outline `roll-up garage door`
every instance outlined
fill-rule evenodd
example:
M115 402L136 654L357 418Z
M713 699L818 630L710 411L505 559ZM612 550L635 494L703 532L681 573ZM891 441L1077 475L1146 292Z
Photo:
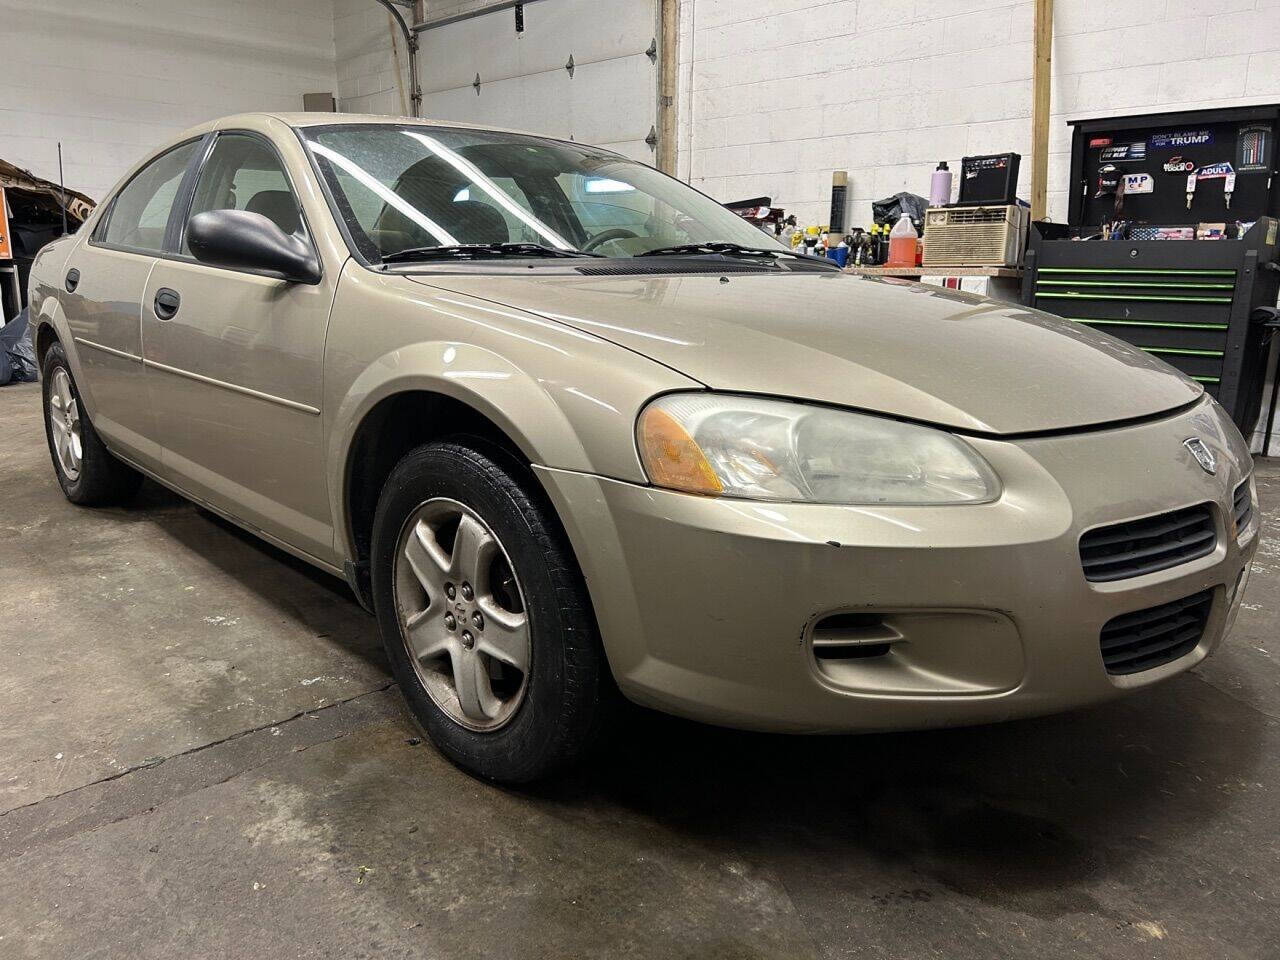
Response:
M532 0L522 5L523 31L517 32L517 10L511 5L468 18L429 27L420 33L419 65L424 117L504 127L600 145L646 163L655 163L658 80L657 56L658 0Z

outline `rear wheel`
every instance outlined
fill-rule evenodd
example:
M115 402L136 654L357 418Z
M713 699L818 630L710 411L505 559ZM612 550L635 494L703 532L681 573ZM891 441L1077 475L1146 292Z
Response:
M411 709L436 745L456 763L485 777L508 783L537 779L580 757L597 739L615 694L599 642L581 576L556 522L526 468L500 448L476 443L436 442L411 451L392 472L381 495L374 522L372 578L375 604L388 657Z
M86 411L62 346L55 342L46 353L42 364L43 400L47 438L56 476L67 499L79 505L103 505L123 502L133 496L141 481L141 475L114 457L99 438Z

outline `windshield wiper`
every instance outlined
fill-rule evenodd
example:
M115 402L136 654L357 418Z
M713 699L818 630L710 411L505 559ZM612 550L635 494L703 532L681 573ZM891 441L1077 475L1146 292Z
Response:
M726 255L730 256L769 257L787 256L799 259L810 260L823 259L784 249L753 248L730 242L711 242L683 244L657 248L634 255L638 257Z
M453 260L465 260L544 257L549 258L578 258L583 257L600 258L601 254L578 250L564 249L533 243L505 242L501 243L464 244L408 248L382 256L382 263L417 262L446 259Z

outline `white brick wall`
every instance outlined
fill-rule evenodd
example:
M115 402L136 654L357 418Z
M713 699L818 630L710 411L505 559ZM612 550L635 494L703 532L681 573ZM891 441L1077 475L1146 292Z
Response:
M939 159L956 169L961 156L1013 150L1024 155L1020 195L1029 194L1032 12L1031 0L681 0L680 165L689 181L722 201L767 194L805 223L826 220L832 169L849 170L857 224L870 220L870 201L905 189L927 196L931 172ZM1056 0L1049 177L1049 215L1065 220L1070 118L1277 101L1280 97L1280 0Z
M78 0L56 3L45 0L0 0L0 34L5 74L0 84L0 157L50 179L57 180L57 141L62 141L67 185L100 200L128 166L165 138L189 126L222 115L255 110L302 110L302 93L335 90L332 0Z
M825 219L831 170L850 170L858 223L868 217L870 200L904 189L924 194L936 160L1007 150L1030 154L1031 0L681 0L679 159L682 175L721 200L768 193L803 220ZM0 88L0 156L48 177L56 176L56 141L63 140L68 184L100 198L126 166L161 138L198 121L245 109L299 109L303 92L333 90L345 111L402 114L407 108L407 51L400 49L401 82L397 82L389 14L373 0L84 0L56 4L35 0L0 0L7 74ZM1064 216L1069 117L1274 101L1280 97L1280 0L1056 0L1049 214ZM428 18L479 7L490 0L427 0ZM1030 165L1025 163L1021 192L1027 193Z
M374 0L334 0L334 32L338 89L338 109L343 112L406 115L410 113L407 51L398 27L394 25L389 12ZM400 77L397 81L393 39L399 54ZM413 22L412 12L406 8L400 8L406 22Z

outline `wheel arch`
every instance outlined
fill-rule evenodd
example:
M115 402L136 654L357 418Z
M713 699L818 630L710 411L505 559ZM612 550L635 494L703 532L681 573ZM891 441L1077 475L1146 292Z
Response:
M61 341L52 321L45 316L37 317L34 342L38 366L43 364L44 358L50 348L56 343L60 343Z
M449 436L472 436L503 449L526 468L536 464L557 463L583 470L590 464L566 416L540 383L495 355L472 345L425 343L397 351L396 355L368 365L338 406L329 433L330 497L335 519L335 547L356 590L365 601L373 514L386 477L410 449ZM528 474L540 494L547 496L533 469ZM562 522L548 497L547 507Z
M348 543L347 553L362 578L369 559L374 514L381 491L392 470L409 451L423 444L453 436L472 437L498 446L527 466L531 463L529 456L498 424L476 408L454 397L437 391L418 388L393 393L383 398L367 411L356 427L348 445L343 467L343 527Z

